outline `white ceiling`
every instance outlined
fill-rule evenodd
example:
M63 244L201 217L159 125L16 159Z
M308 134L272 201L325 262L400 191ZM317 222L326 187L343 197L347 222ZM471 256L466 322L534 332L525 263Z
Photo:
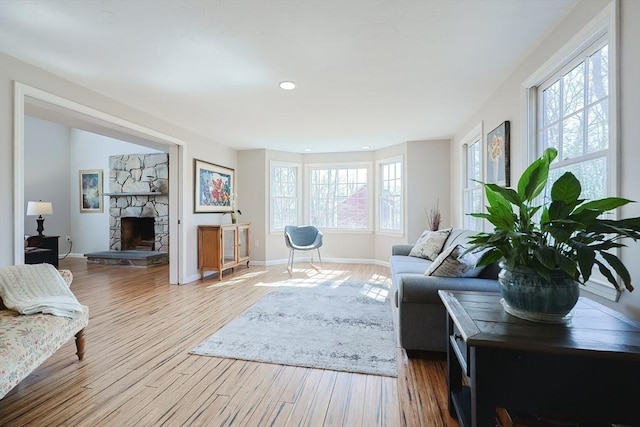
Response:
M481 106L512 71L576 4L578 0L286 0L217 0L213 1L173 0L82 0L0 0L0 51L220 143L240 149L263 148L296 152L309 148L316 152L357 151L364 145L377 149L407 141L450 138ZM285 92L277 86L281 80L294 80L299 88Z

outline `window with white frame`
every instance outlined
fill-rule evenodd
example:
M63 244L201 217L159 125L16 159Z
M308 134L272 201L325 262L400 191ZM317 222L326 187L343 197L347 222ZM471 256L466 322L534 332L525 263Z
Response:
M564 46L523 84L528 99L531 113L527 115L527 129L529 137L529 150L532 159L541 155L546 147L555 147L559 155L550 167L550 180L554 181L565 172L570 171L580 180L582 188L581 198L599 198L617 195L617 150L616 67L616 35L617 17L616 2L612 3L586 25ZM606 298L616 301L620 293L595 269L585 289Z
M550 178L552 182L569 170L580 180L582 186L581 198L601 198L614 194L609 181L610 170L615 167L611 154L609 106L609 60L607 39L603 38L538 87L538 155L548 147L555 147L558 151L558 158L551 165Z
M378 162L378 198L379 202L378 211L378 230L383 232L396 233L402 233L403 203L403 178L402 158L395 158L393 159L383 160Z
M276 231L284 230L285 225L297 225L299 216L299 186L298 182L299 174L299 165L273 162L271 166L271 230Z
M483 212L483 188L481 183L482 179L482 142L480 135L471 142L463 146L466 152L464 189L463 190L463 205L464 218L463 223L465 228L473 230L482 231L483 223L481 218L476 218L468 214L477 213Z
M369 187L370 166L358 165L345 165L343 166L309 166L309 184L308 198L309 202L309 220L311 224L323 229L356 230L370 230Z

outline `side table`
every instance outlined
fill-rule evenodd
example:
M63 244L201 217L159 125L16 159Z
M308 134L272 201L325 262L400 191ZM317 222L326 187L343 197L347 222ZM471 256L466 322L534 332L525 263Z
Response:
M47 263L51 263L50 261L52 257L51 253L52 253L51 249L37 248L38 249L25 250L25 264L34 264Z
M47 263L51 264L58 268L59 262L59 253L58 246L59 236L42 236L42 241L38 247L40 250L25 251L25 264Z
M626 390L640 383L640 323L587 298L580 297L570 322L566 324L546 324L526 321L507 314L501 306L499 293L442 291L438 292L447 310L447 323L449 342L447 355L448 373L449 408L451 415L457 417L462 426L484 427L496 425L496 408L530 414L544 418L573 423L640 425L637 394ZM463 385L463 374L468 385Z

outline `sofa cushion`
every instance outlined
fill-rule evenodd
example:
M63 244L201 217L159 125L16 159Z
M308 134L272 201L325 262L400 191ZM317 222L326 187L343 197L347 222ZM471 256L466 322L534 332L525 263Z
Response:
M397 274L412 273L423 274L433 262L426 259L414 257L403 255L395 255L391 257L391 262L390 262L392 274Z
M464 253L467 248L463 245L459 244L455 244L450 246L441 253L438 256L429 267L424 274L427 276L452 277L477 277L485 266L475 267L479 258L478 254L475 252Z
M83 310L82 315L75 319L47 314L37 314L23 315L11 310L0 310L0 361L0 398L10 391L14 386L37 367L88 324L88 307L82 306Z
M431 231L424 231L413 247L409 254L409 256L428 259L433 261L442 250L446 241L452 229L443 229L445 230Z

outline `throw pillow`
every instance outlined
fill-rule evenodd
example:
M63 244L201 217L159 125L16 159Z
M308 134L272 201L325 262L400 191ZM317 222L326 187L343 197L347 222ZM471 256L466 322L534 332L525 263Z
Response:
M433 261L442 250L443 246L451 231L450 227L449 229L434 231L424 231L411 250L409 256L424 258Z
M461 244L452 245L446 249L437 257L424 274L427 276L452 277L477 277L486 266L481 266L477 267L476 264L480 257L481 252L470 252L463 255L467 248Z

